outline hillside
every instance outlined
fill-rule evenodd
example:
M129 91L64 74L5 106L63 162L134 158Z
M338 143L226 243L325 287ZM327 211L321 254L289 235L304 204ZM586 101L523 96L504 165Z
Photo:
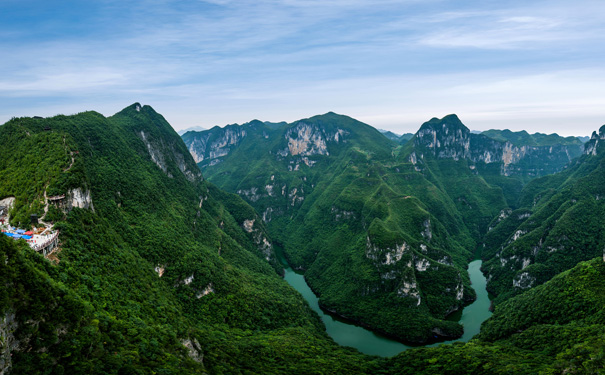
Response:
M359 363L360 354L335 345L325 334L320 322L303 299L279 277L280 270L261 221L252 208L239 198L205 182L181 140L164 119L150 107L136 103L108 119L94 112L43 119L15 118L0 128L0 198L15 197L10 224L26 227L30 213L44 214L45 196L65 194L65 203L50 203L46 220L59 230L60 245L51 263L22 241L13 242L2 235L0 242L3 260L0 275L4 284L0 306L2 341L0 364L14 374L31 373L73 374L110 373L225 373L249 368L266 369L258 372L313 372L331 362L334 372L357 372L372 362ZM323 353L325 363L299 362L293 359ZM75 190L82 193L88 205L74 205Z
M93 112L47 118L15 118L0 127L0 206L9 207L10 224L28 229L32 213L59 232L59 247L46 258L23 241L0 235L0 317L0 371L9 374L248 374L389 374L596 373L604 367L603 234L601 196L605 126L585 145L584 155L557 173L532 180L523 155L506 160L507 143L473 136L455 115L428 121L405 146L389 140L371 127L334 112L289 124L254 122L229 128L230 139L218 128L209 129L205 148L195 158L187 151L200 135L189 131L186 144L153 108L135 103L109 118ZM404 340L418 342L459 336L462 326L443 318L475 297L466 272L467 262L480 253L489 279L488 287L497 294L494 315L484 323L480 335L469 342L407 350L392 358L371 357L334 343L304 299L279 276L283 273L272 244L282 244L290 262L301 269L325 308ZM544 156L549 169L555 167L559 157ZM226 186L232 193L224 192L208 179ZM538 148L524 155L540 155Z
M600 257L579 264L542 285L497 306L493 316L483 324L481 333L469 342L403 352L387 363L386 368L390 373L407 374L421 373L426 374L600 374L605 366L605 323L605 292L602 281L605 276L605 261Z
M605 137L605 127L601 127L599 134L594 133L591 140L585 144L585 154L566 170L560 173L534 180L525 187L520 197L520 209L513 211L505 211L490 225L491 229L483 243L484 270L489 276L488 288L503 298L516 294L547 281L559 273L572 267L579 262L601 255L605 240L603 229L603 203L605 170L603 164L603 145L602 141Z
M524 182L535 176L562 169L570 160L563 145L552 147L519 147L470 132L455 115L429 121L422 126L411 143L402 146L388 140L372 127L345 116L330 113L272 129L259 121L213 129L206 132L185 134L183 140L208 179L222 188L240 195L260 213L272 237L284 246L286 254L293 267L303 270L310 286L319 295L322 306L347 318L408 341L424 341L435 334L450 337L460 335L460 326L444 320L445 316L475 298L465 270L489 224L498 213L515 205ZM407 319L394 319L403 314Z

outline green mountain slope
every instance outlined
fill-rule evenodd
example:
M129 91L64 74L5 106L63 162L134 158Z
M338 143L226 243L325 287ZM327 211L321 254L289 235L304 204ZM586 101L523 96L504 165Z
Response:
M0 273L3 284L0 312L4 319L0 325L3 336L0 364L16 373L88 374L93 373L234 373L252 369L263 373L290 372L314 373L328 365L335 372L357 372L373 364L354 351L338 347L325 334L319 320L302 298L277 275L282 269L276 262L262 222L252 208L235 195L223 192L205 181L178 135L153 108L136 103L108 119L94 112L45 119L17 118L0 127L0 198L15 197L10 223L25 226L30 213L44 214L45 196L65 194L63 203L49 203L46 219L60 231L60 252L53 253L59 264L51 264L23 242L0 240L3 261ZM322 354L322 362L297 361Z
M108 119L94 112L43 119L17 118L0 127L0 201L11 201L11 224L26 227L33 212L60 231L60 248L47 260L21 240L14 241L0 234L0 353L0 370L13 374L186 374L191 373L330 374L597 373L604 367L604 319L601 200L604 127L586 144L586 154L560 173L532 180L510 205L519 176L502 176L504 162L460 157L465 151L465 129L454 116L425 123L412 142L400 147L364 124L334 113L279 126L250 122L246 136L230 145L217 133L215 151L230 147L222 157L203 156L211 175L251 203L204 180L187 148L165 120L150 107L136 103ZM474 296L464 270L479 240L486 258L500 251L498 246L524 226L534 231L519 235L515 243L541 228L549 245L563 247L545 256L543 270L556 269L542 284L510 294L502 291L492 319L485 322L481 334L471 342L409 350L389 359L370 357L334 344L304 300L278 276L282 270L272 250L271 234L285 245L290 261L305 269L309 284L319 292L324 305L399 337L422 342L429 335L455 336L461 328L442 317ZM509 276L490 273L492 283ZM499 151L500 142L480 153ZM449 143L450 151L435 143ZM235 156L246 160L235 166ZM580 259L599 257L576 265Z
M572 267L579 262L590 259L601 254L605 241L603 226L604 207L602 198L605 194L605 173L601 140L605 137L605 128L601 128L600 134L593 134L593 138L586 144L585 155L563 172L534 180L525 187L520 198L520 209L512 212L503 212L501 216L491 224L492 228L485 238L483 256L487 260L484 264L484 269L489 275L488 289L499 295L499 301L547 281L557 274Z
M403 352L386 365L390 372L404 374L424 373L429 374L503 374L507 373L524 374L600 374L605 366L605 319L605 292L602 281L605 276L605 261L601 257L580 263L573 268L557 276L548 282L511 299L497 306L492 317L483 324L481 332L476 338L469 342Z
M388 140L373 128L345 116L328 113L271 130L258 120L238 127L214 128L207 132L187 134L183 139L207 178L226 190L239 194L260 213L272 237L284 245L286 254L293 267L305 270L308 283L320 297L322 306L352 320L364 323L378 330L409 341L424 341L435 336L455 336L460 334L460 326L443 318L475 297L465 271L468 262L473 256L477 242L487 230L492 218L515 201L525 179L535 172L522 167L527 155L537 156L541 151L511 149L511 145L473 134L454 115L432 120L423 125L411 143L401 146ZM506 175L510 173L524 173L513 178ZM551 166L563 167L558 159Z
M580 156L583 150L583 141L577 137L572 136L566 137L562 137L555 133L551 134L538 133L530 134L525 131L513 132L507 129L503 130L498 130L492 129L482 132L481 134L494 139L506 142L507 141L517 146L552 146L556 145L575 146L577 147L569 147L568 150L572 157Z

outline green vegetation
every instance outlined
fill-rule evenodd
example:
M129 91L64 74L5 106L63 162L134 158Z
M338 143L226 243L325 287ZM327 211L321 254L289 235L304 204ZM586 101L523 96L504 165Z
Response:
M336 373L355 372L370 364L354 351L336 346L325 334L319 320L302 298L279 277L281 267L259 246L258 239L266 236L262 223L251 208L238 197L221 191L204 181L180 139L163 118L148 107L134 104L109 119L93 112L38 120L23 118L12 120L0 128L3 176L22 176L2 179L2 196L16 196L13 224L22 224L28 212L41 212L44 193L63 194L74 188L90 189L94 209L65 208L65 219L58 218L55 227L60 230L61 248L58 265L53 265L22 243L14 243L3 236L0 244L8 263L2 262L3 294L0 313L14 315L18 327L14 335L20 346L12 351L13 373L89 374L94 373L229 373L260 369L267 373L285 371L316 374L328 364ZM296 361L300 357L317 355L329 351L322 362ZM70 162L64 150L78 150L74 166L65 172ZM244 230L244 220L255 220L251 232ZM31 155L27 163L18 163L18 155ZM23 195L21 188L30 185L37 187ZM5 162L4 155L9 155L15 162ZM67 179L63 174L73 175L75 180ZM55 151L45 154L43 147Z
M603 249L603 147L594 139L595 154L579 158L561 173L531 180L530 175L503 176L501 163L486 163L458 155L429 153L416 136L403 145L389 140L372 128L349 118L331 113L289 124L254 121L232 130L229 150L209 147L197 156L206 176L231 194L204 180L185 144L154 109L136 103L108 119L94 112L43 119L17 118L0 127L0 198L15 197L10 223L25 226L31 213L45 214L45 196L67 195L65 199L49 204L45 219L61 231L58 262L51 263L22 242L0 237L0 366L3 371L10 364L12 374L228 374L330 374L599 373L605 364L605 303ZM494 316L483 324L481 334L470 342L408 350L390 359L365 356L351 348L339 347L327 336L320 321L301 296L279 277L283 270L270 246L270 239L283 244L291 265L305 270L308 283L320 296L320 304L342 315L408 341L424 342L434 336L457 337L462 327L444 317L475 297L465 271L468 261L481 252L490 289L497 294ZM429 122L431 126L451 126L450 133L467 134L455 116ZM225 134L216 128L208 131L207 145L223 143ZM74 191L89 193L88 208L76 208ZM493 140L469 143L485 152ZM184 134L192 144L197 133Z
M595 156L587 155L580 158L564 172L534 180L524 188L519 200L520 209L512 212L507 217L492 224L493 230L488 233L484 241L485 246L482 255L486 261L483 266L485 272L492 276L487 288L498 296L498 302L529 288L545 282L561 272L571 268L581 261L591 259L602 254L605 233L603 229L604 206L601 197L605 196L605 176L602 153Z
M530 134L525 131L513 132L507 129L503 130L497 130L493 129L482 132L481 134L500 141L507 141L517 146L549 146L562 145L577 146L577 150L573 149L575 151L573 157L576 157L580 155L583 149L583 142L577 137L570 136L568 137L562 137L555 133L551 134L536 133Z

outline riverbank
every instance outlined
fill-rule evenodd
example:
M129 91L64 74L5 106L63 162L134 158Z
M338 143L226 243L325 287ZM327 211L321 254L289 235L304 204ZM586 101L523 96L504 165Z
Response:
M410 348L421 347L430 347L459 341L466 342L478 333L482 322L492 315L489 310L490 302L485 288L486 280L480 270L482 260L476 260L470 263L468 271L473 287L477 293L477 299L463 309L459 321L464 327L464 333L461 338L445 341L435 342L427 344L407 345L381 334L377 333L357 324L353 323L345 317L341 317L321 307L319 303L319 299L307 284L302 273L292 269L281 251L276 251L278 258L284 267L284 279L302 295L312 308L321 318L328 334L338 345L354 347L364 354L390 357Z

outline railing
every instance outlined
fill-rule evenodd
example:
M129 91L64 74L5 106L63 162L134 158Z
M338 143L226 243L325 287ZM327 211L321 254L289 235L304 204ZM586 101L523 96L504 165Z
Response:
M59 234L59 231L56 231L50 238L39 244L33 244L32 248L36 251L39 251L44 249L50 245L55 242Z

